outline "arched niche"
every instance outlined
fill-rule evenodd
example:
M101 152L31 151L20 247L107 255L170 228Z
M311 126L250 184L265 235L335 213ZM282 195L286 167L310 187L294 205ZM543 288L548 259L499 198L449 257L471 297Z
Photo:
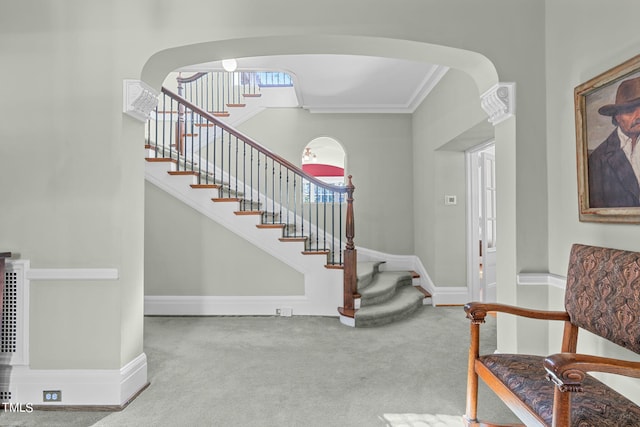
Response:
M309 174L318 178L325 182L337 185L343 185L345 173L346 153L342 145L336 139L326 136L322 136L314 139L307 144L301 154L301 165L303 170Z

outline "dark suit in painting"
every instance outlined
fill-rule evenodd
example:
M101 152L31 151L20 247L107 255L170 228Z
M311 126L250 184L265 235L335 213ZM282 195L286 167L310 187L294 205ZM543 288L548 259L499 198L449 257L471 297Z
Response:
M630 163L620 145L617 129L589 155L588 165L589 183L589 206L593 208L610 207L640 207L640 186Z

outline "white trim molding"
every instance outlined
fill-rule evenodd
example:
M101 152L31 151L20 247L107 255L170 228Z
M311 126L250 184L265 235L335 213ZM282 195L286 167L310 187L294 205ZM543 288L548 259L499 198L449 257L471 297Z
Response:
M566 277L561 276L549 273L521 273L517 275L517 284L522 286L526 286L545 285L565 290L566 286Z
M94 269L82 268L51 268L49 269L28 269L26 273L26 278L29 280L115 280L119 279L119 274L118 269L112 268L98 268Z
M438 286L432 296L433 306L446 305L463 305L469 302L470 300L468 287L464 286Z
M278 310L291 309L292 314L308 314L309 306L312 302L305 296L176 296L144 296L144 315L176 316L227 315L276 315ZM334 309L337 316L337 305Z
M498 83L481 95L481 106L488 115L489 116L488 121L495 126L499 123L511 117L515 114L515 83Z
M153 88L142 81L130 79L125 79L123 82L123 112L128 115L142 122L147 122L151 111L155 109L159 102L158 97L161 94Z
M47 370L31 369L27 366L12 367L8 384L5 385L11 393L11 403L29 403L40 406L108 406L121 407L125 405L142 390L148 385L147 374L147 362L146 355L142 353L120 369L79 369ZM60 390L62 398L60 402L43 402L43 390Z

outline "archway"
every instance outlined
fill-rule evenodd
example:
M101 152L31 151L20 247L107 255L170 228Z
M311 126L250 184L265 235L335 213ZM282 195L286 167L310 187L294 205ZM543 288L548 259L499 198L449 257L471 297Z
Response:
M291 35L287 36L260 37L214 41L172 48L157 52L146 62L141 74L141 79L155 87L159 87L165 76L170 72L182 66L234 57L238 58L256 56L323 53L377 56L427 62L433 64L438 64L457 69L469 75L477 87L479 95L486 92L498 83L498 76L495 67L489 59L478 53L465 50L413 41L373 37L351 36ZM500 234L511 238L502 240L501 244L505 254L515 254L515 189L512 184L515 180L515 120L511 119L504 122L496 127L496 156L500 159L499 183L505 184L501 192L504 202L498 204L498 216L511 219L501 223L501 229L508 228ZM498 271L498 276L503 275L505 284L510 281L511 276L515 277L515 256L508 255L503 272ZM507 302L512 296L513 288L505 294Z
M330 137L318 137L309 142L305 147L301 156L301 161L302 169L309 174L318 178L325 182L337 185L344 185L344 181L346 158L346 154L344 149L338 141Z
M261 56L295 54L339 54L376 56L426 62L458 69L470 75L476 83L480 93L484 93L498 82L497 72L489 59L476 52L419 42L386 38L355 36L292 35L284 36L257 37L214 41L165 49L151 56L144 66L141 75L141 79L152 86L158 88L168 73L185 65L235 58Z

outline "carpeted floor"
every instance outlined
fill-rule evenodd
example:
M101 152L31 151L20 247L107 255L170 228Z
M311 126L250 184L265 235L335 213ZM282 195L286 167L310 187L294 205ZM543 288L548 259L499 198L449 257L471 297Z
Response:
M0 413L0 426L57 426L98 427L185 426L264 427L287 426L313 427L438 426L442 424L419 424L425 420L406 418L413 414L447 414L457 418L464 413L469 324L461 307L425 307L408 319L382 327L355 329L341 325L335 317L149 317L145 319L145 352L147 356L150 387L120 413L40 411L20 414ZM513 415L493 394L480 387L480 415L496 421L515 422ZM495 320L490 319L483 327L482 352L492 352L495 348Z
M388 427L464 427L463 421L461 416L457 416L437 414L385 414L382 418L387 424Z

